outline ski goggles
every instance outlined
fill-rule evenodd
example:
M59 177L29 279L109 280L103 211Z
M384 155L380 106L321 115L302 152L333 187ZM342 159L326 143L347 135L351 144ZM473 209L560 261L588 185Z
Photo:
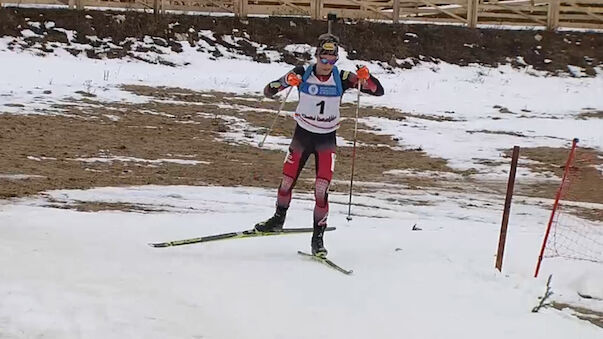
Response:
M330 60L325 58L320 58L319 61L323 64L328 64L333 65L339 60L337 59Z

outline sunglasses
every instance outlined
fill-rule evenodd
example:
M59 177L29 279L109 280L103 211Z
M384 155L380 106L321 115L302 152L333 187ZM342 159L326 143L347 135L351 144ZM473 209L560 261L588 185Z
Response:
M327 64L334 65L338 60L339 59L328 60L330 59L321 58L319 59L322 64Z

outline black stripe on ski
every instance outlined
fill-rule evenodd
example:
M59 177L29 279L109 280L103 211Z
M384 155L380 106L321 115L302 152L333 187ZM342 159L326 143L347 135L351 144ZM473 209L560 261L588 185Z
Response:
M318 262L320 262L342 273L347 275L351 275L353 272L353 270L347 270L339 266L326 257L322 257L310 254L302 251L298 251L297 253L305 257L310 258Z
M206 242L228 239L238 239L256 237L274 236L281 235L313 232L313 228L286 228L279 232L256 232L254 229L236 232L232 232L214 235L167 242L153 243L149 243L149 246L157 248L178 246ZM336 229L335 227L327 227L326 231L332 231Z

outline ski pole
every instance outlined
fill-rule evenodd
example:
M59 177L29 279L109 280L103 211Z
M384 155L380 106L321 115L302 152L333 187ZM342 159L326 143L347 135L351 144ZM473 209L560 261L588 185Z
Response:
M355 115L355 120L353 140L353 151L352 156L351 175L349 195L348 212L346 219L348 221L352 220L351 215L351 207L352 197L353 183L355 164L356 147L357 135L357 127L359 112L359 107L361 90L361 81L358 81L358 86L357 105Z
M262 148L267 137L272 130L280 114L280 113L284 106L286 101L294 86L291 86L287 92L285 97L282 101L273 121L270 127L266 133L265 134L263 138L259 143L258 146Z

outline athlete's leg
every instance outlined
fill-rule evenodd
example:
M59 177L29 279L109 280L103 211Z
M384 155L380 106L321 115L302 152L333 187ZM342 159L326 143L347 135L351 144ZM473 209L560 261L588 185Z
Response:
M279 186L277 200L277 207L283 209L288 209L292 195L292 191L295 186L297 179L307 160L311 152L309 141L309 132L305 131L301 127L297 127L295 132L283 165L283 177Z
M329 207L328 204L328 189L333 176L335 161L335 152L336 148L335 139L335 133L324 135L318 143L317 143L315 152L316 166L315 197L314 219L314 223L321 226L326 225Z
M298 127L297 127L291 142L283 167L283 177L278 189L275 214L267 220L256 224L255 229L261 232L277 232L282 230L285 221L287 210L289 206L293 189L300 172L311 153L308 149L310 149L311 144L308 144L308 132Z

